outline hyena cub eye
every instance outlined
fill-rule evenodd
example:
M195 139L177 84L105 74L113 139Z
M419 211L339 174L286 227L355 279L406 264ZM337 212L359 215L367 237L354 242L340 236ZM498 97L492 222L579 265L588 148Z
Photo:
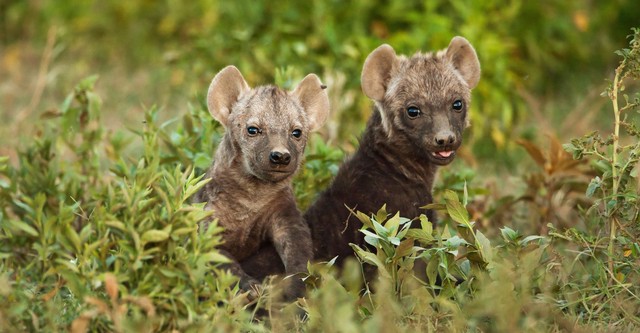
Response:
M461 111L463 108L463 102L461 100L457 100L453 102L452 107L455 111Z
M247 127L247 132L249 136L254 136L262 132L261 131L259 128L258 128L254 126L251 126Z
M302 135L302 131L299 129L294 129L292 132L292 136L296 138L300 138Z
M421 112L418 108L414 106L411 106L407 108L407 114L409 118L413 119L419 116Z

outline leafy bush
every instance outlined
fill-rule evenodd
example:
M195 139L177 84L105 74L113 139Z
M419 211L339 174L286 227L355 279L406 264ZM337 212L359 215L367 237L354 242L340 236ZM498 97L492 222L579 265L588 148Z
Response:
M154 121L155 109L147 113L145 129L138 133L145 149L139 157L125 158L126 141L121 134L107 135L99 123L100 99L91 91L96 77L81 82L56 113L48 114L43 131L20 155L20 165L14 168L5 157L1 162L2 191L0 197L0 264L2 268L0 326L11 331L59 331L70 327L75 332L83 332L88 327L98 331L205 330L213 320L222 328L251 328L250 314L242 309L241 297L236 296L235 277L217 271L216 264L227 261L216 249L220 242L220 229L213 224L206 232L200 232L196 224L211 214L200 205L191 205L188 198L207 182L189 169L183 170L176 161L185 156L193 158L196 166L200 158L186 150L171 155L174 150L161 147L161 137L177 137L182 132L192 131L192 139L208 128L197 123L198 131L188 126L172 135L157 128ZM184 116L187 125L193 115Z

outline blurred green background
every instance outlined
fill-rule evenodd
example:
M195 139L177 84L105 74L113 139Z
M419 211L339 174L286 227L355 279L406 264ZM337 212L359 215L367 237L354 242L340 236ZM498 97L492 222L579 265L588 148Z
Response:
M475 46L482 65L482 79L473 96L472 123L463 157L468 164L513 168L526 153L515 144L515 138L538 139L549 132L565 141L598 126L598 118L606 99L599 96L618 59L612 51L625 46L630 27L637 25L640 2L632 0L596 1L523 1L519 0L459 1L223 1L210 0L180 1L43 1L3 0L0 4L0 154L10 155L22 137L28 140L33 122L45 111L55 110L69 90L84 77L99 73L97 91L104 101L103 118L112 129L142 123L144 109L156 104L161 108L160 117L166 119L184 115L188 104L201 105L209 82L218 70L229 64L238 65L251 85L273 83L290 86L309 72L316 72L329 86L332 103L332 121L322 130L323 138L331 145L350 151L371 110L371 104L360 91L359 80L362 63L369 52L382 43L389 43L400 53L442 49L454 35L463 35Z

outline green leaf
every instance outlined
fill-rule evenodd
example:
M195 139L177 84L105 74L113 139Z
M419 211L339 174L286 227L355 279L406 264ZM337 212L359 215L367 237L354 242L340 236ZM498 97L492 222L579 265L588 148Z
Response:
M489 239L482 233L478 230L475 231L476 239L477 243L476 244L485 262L489 263L492 262L493 256L493 249L491 246Z
M397 234L400 223L400 216L398 211L392 218L388 219L384 225L385 229L389 231L389 235L393 237Z
M502 236L506 241L513 242L517 240L520 236L518 232L506 226L500 229Z
M471 244L462 238L456 235L447 239L444 243L447 247L447 248L452 249L454 250L463 245L469 245Z
M388 237L389 235L389 230L388 230L383 226L381 224L374 220L372 220L373 226L374 231L379 235L384 238Z
M370 217L363 213L359 211L355 211L346 205L345 206L351 213L353 215L359 220L363 223L364 226L370 229L374 229L374 227Z
M469 224L469 218L468 213L464 206L459 202L456 192L449 190L444 191L444 196L446 204L446 208L449 215L455 222L462 224Z
M424 231L431 235L433 232L433 225L428 219L426 215L422 214L421 214L419 218L420 218L421 226Z
M432 210L441 211L446 211L446 206L445 204L437 203L432 203L419 207L422 209Z
M169 232L162 230L149 230L145 232L144 232L141 237L141 241L143 244L156 242L160 242L164 241L168 239L170 235Z
M200 264L213 263L227 263L231 262L231 259L217 251L213 251L201 255L198 257L198 261Z
M601 187L602 183L601 178L597 176L591 180L587 188L586 192L586 196L589 198L591 198L595 192L595 191Z
M437 278L439 263L438 257L436 255L432 255L427 265L426 271L427 277L431 286L435 285L437 281Z
M118 229L124 231L128 230L127 229L125 224L119 221L111 220L103 222L106 223L104 224L112 228Z
M386 204L384 204L378 211L376 214L375 219L375 220L379 222L384 221L386 220L389 214L387 213L386 208Z
M431 242L435 240L431 233L429 233L424 230L420 229L410 228L407 232L406 237L415 239L421 242Z
M378 268L379 273L385 278L391 278L391 277L385 266L376 255L361 248L358 245L350 243L350 245L354 250L357 256L364 262L373 265Z
M521 242L524 245L526 245L532 241L539 240L543 240L547 238L543 236L533 235L532 235L524 238Z
M81 242L80 238L75 230L71 225L67 225L65 228L64 232L66 237L73 246L76 253L80 253L81 251Z
M37 237L39 234L37 230L28 224L24 222L16 220L7 220L9 229L14 230L19 230L23 231L32 236Z

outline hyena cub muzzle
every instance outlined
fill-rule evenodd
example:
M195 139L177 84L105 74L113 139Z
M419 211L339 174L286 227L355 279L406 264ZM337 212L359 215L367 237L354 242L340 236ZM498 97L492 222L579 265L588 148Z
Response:
M263 86L251 89L236 67L228 66L217 74L210 85L207 98L208 110L227 130L216 152L213 165L206 174L212 179L198 194L195 200L207 203L205 207L214 211L213 216L224 229L221 250L232 262L225 266L240 278L240 288L247 290L253 289L259 282L244 272L238 262L258 252L265 246L273 246L278 254L277 263L268 264L283 265L288 276L304 272L308 261L312 259L312 246L309 230L296 206L291 181L302 160L308 134L321 126L326 119L329 109L328 95L316 74L310 74L292 91L286 91L274 86ZM304 284L298 277L292 276L284 290L285 298L289 300L304 295Z

